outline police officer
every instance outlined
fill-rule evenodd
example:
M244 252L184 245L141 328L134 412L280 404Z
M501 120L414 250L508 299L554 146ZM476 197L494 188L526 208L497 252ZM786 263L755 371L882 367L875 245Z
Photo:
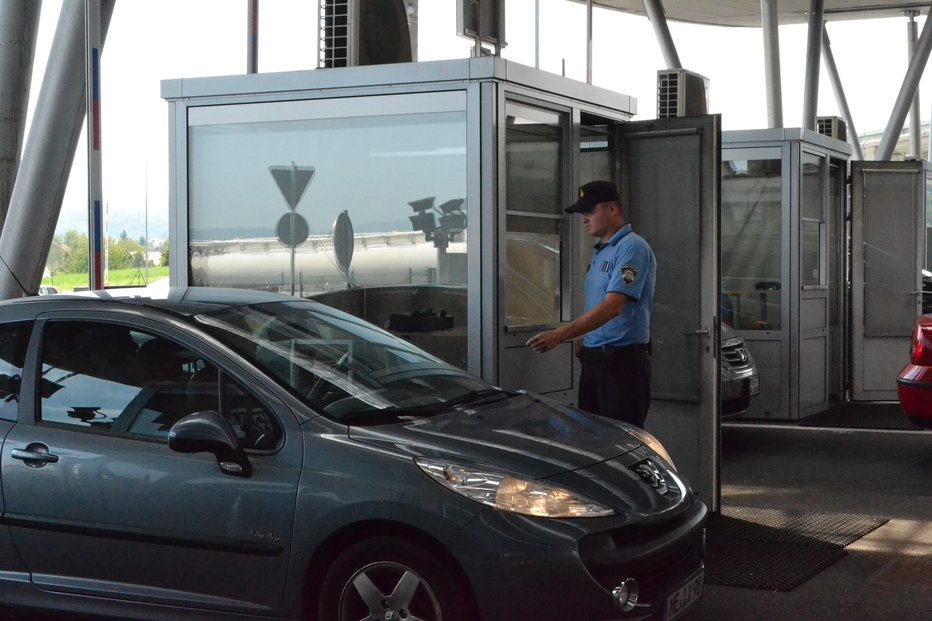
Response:
M573 321L552 330L535 335L526 342L528 346L540 353L547 352L560 343L584 335L582 341L576 343L576 353L582 367L577 405L584 410L643 426L650 403L650 340L649 325L655 285L656 259L647 242L633 231L625 221L616 186L608 181L593 181L580 187L578 201L565 210L570 213L581 213L586 231L598 240L586 274L584 286L584 313Z

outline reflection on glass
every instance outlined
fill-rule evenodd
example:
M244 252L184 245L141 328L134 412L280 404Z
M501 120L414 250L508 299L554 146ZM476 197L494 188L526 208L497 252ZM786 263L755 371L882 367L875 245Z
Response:
M809 220L803 220L801 225L802 248L800 281L802 286L814 286L820 284L821 265L820 246L822 226L821 222Z
M466 366L466 118L465 111L412 113L385 115L378 109L368 116L193 125L189 129L189 283L198 286L224 286L270 290L320 299L395 332L454 365ZM314 170L302 193L293 189L289 175L272 176L270 169ZM293 212L307 223L306 236L279 223ZM349 235L341 235L335 221L344 210L351 224Z
M822 276L823 234L824 229L823 225L825 176L823 172L825 163L824 159L805 154L802 167L800 204L801 222L801 262L800 285L805 286L815 286L824 284Z
M563 134L562 116L556 113L509 102L507 109L506 148L506 235L505 313L507 327L532 326L559 322L561 318L561 224L563 220L562 150Z
M722 317L725 322L740 330L776 330L781 328L781 268L782 264L781 159L723 160L721 213L722 277Z
M925 269L932 272L932 178L927 178L926 183L926 211L925 215L926 229L926 236Z

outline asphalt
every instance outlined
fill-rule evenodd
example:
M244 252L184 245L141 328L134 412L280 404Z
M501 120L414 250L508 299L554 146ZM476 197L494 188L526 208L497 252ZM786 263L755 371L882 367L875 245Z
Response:
M932 431L918 430L905 419L896 404L838 406L828 413L794 423L778 424L743 421L722 424L722 507L750 507L814 513L849 514L889 519L884 525L844 547L844 556L791 590L783 591L706 584L700 601L678 619L682 621L714 620L743 621L874 620L932 621ZM735 539L735 547L744 543Z

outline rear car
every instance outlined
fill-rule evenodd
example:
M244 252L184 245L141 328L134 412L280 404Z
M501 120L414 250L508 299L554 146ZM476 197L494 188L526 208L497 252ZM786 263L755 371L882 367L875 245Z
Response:
M357 621L361 619L419 619L423 621L618 620L675 619L702 594L705 506L695 497L659 441L643 430L590 414L535 394L501 390L356 317L313 301L251 291L188 288L39 296L0 303L0 605L34 609L47 619L59 612L139 619Z
M760 393L760 381L759 372L754 359L745 342L732 327L725 323L721 323L721 389L722 417L733 417L743 414L749 410L752 399Z
M899 374L897 380L898 399L902 409L911 422L921 428L932 429L932 315L922 315L917 318L913 329L908 363Z

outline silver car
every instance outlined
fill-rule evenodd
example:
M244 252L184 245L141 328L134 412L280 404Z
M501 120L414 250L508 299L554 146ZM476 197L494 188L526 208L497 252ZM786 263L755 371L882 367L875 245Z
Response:
M759 373L754 359L745 343L733 328L727 324L721 323L721 387L722 417L728 417L737 416L746 413L750 407L751 399L760 393L760 384Z
M702 592L705 505L693 494L658 441L647 432L525 392L503 391L361 320L316 302L252 291L165 288L32 297L0 302L0 618L26 607L44 621L62 612L165 621L249 620L328 621L390 620L469 621L671 619L693 604Z

